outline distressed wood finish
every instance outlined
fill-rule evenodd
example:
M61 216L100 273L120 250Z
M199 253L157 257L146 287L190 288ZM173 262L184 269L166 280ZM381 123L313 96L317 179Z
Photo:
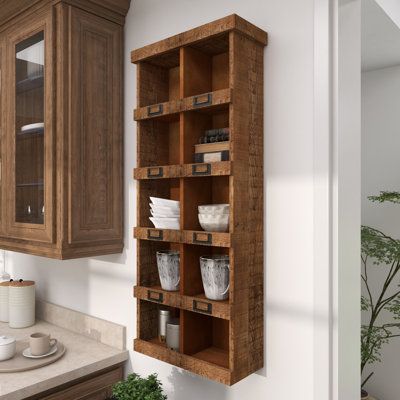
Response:
M134 286L134 296L139 299L153 302L171 307L183 309L194 312L201 313L228 320L230 319L230 306L228 301L215 301L207 299L202 293L196 296L190 296L182 295L178 292L171 292L163 290L158 284L157 286Z
M212 349L208 354L204 352L203 356L204 360L175 352L160 344L154 341L147 341L139 339L134 339L134 347L136 351L178 367L188 370L201 376L208 378L212 377L213 380L225 384L230 384L232 375L229 369L220 366L211 362L214 355Z
M181 112L199 109L193 104L203 96L211 95L211 102L203 107L201 108L206 109L220 105L228 104L232 101L233 95L231 89L219 89L221 90L209 91L211 92L203 91L199 92L196 96L190 96L185 98L162 103L158 103L139 108L134 110L134 119L137 121L156 118L159 119L165 119L172 114L176 114Z
M264 278L263 267L263 53L267 38L266 33L235 14L131 52L132 62L137 63L138 108L134 114L137 121L137 167L134 171L134 178L138 180L137 206L138 226L133 230L137 242L137 286L133 289L137 301L137 338L134 342L134 350L222 383L232 385L261 368L264 364L263 287ZM198 258L207 254L216 255L225 254L230 256L230 276L229 299L225 301L210 301L205 297ZM229 128L229 161L199 164L192 164L194 148L206 130ZM180 200L180 230L166 230L153 228L149 220L149 195ZM161 289L155 252L168 249L180 250L180 277L179 292L169 292ZM215 203L230 203L230 233L203 232L198 221L198 205ZM158 338L158 313L160 306L165 307L180 320L180 347L178 352L169 350Z
M10 21L12 23L14 18L26 11L30 12L35 11L37 7L55 5L61 3L72 5L101 16L123 25L125 17L129 9L130 4L130 0L16 0L12 1L8 0L0 0L0 26Z
M122 153L123 131L123 80L123 22L129 7L129 0L47 0L29 1L18 0L14 2L0 2L0 15L1 89L0 107L7 107L6 111L1 113L0 128L2 133L1 152L2 186L0 205L0 248L48 257L66 259L122 252L123 246L123 180L123 157ZM14 124L15 84L15 45L39 31L44 31L45 41L45 69L44 90L45 140L43 160L44 164L45 211L44 224L38 224L15 222L15 134ZM19 140L23 152L33 147L27 142L41 139L32 135Z
M233 164L229 161L222 161L224 162L202 163L198 164L170 165L136 168L135 167L133 177L137 180L160 179L187 177L216 176L229 176L233 171Z
M267 43L267 35L264 31L235 14L234 14L179 34L152 44L133 51L131 53L131 59L132 63L137 63L144 60L149 59L157 55L165 53L187 45L194 44L203 40L213 38L224 33L232 31L237 31L256 41L261 45L265 46Z
M189 230L185 231L176 230L162 229L139 227L134 227L134 237L137 239L155 241L161 241L186 244L193 244L205 246L222 247L230 248L231 243L230 234L228 233L209 232L201 231L193 231Z

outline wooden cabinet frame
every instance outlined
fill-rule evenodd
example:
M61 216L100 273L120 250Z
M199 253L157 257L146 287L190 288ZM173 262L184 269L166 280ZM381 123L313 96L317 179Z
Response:
M137 225L133 233L137 241L137 283L133 290L137 300L137 337L134 341L134 350L224 384L232 385L261 368L264 362L263 289L264 274L263 255L263 58L267 37L265 32L236 15L232 15L133 51L130 58L137 66L137 109L133 112L137 123L137 166L133 174L137 181ZM230 259L230 284L228 300L212 301L205 297L200 271L199 257L208 254L228 254ZM229 128L229 161L193 164L194 146L207 129ZM149 196L169 198L180 201L180 230L155 229L149 220ZM161 289L156 262L156 251L168 249L180 250L180 287L178 292L169 292ZM203 232L198 222L197 206L212 203L230 203L230 227L227 233ZM168 349L157 337L157 315L160 306L170 309L171 313L180 319L180 348L178 352Z
M123 246L123 24L130 4L130 0L81 0L43 0L31 1L17 0L0 9L0 45L1 93L0 106L3 111L0 123L2 159L0 230L0 248L61 259L82 257L122 252ZM44 143L44 200L45 208L44 223L16 222L15 187L16 180L15 147L15 45L39 31L44 31L45 48L44 113L45 130Z
M20 21L24 28L17 31L11 31L7 36L7 70L8 93L6 93L7 103L6 113L8 118L7 124L8 133L5 139L6 153L5 163L7 167L5 185L10 188L6 201L7 210L6 227L6 233L8 237L19 239L50 243L54 243L54 215L53 211L54 189L54 155L55 151L54 144L54 113L53 108L55 87L54 81L53 58L54 60L53 39L54 23L51 10L43 10L32 19L32 15ZM44 140L44 183L46 211L44 220L44 224L15 223L16 205L15 190L11 189L16 187L15 147L16 141L15 121L16 103L15 97L16 93L15 64L15 49L17 44L42 31L44 32L45 50L44 110L45 135Z

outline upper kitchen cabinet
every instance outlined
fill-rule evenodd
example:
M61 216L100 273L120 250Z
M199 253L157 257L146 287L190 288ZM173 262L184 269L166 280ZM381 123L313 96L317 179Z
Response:
M0 248L60 259L74 258L122 252L123 246L123 153L122 149L123 137L123 27L130 0L44 0L33 1L17 0L12 2L0 0L0 151L1 155L0 174Z

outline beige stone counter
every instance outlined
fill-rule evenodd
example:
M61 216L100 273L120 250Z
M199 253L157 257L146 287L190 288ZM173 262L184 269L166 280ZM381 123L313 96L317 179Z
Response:
M0 335L5 335L14 337L18 340L27 339L31 333L36 332L50 333L51 336L62 342L66 347L66 353L61 359L50 365L31 371L15 373L0 373L0 400L19 400L40 393L89 374L96 372L108 367L122 363L128 359L128 352L101 343L85 336L43 321L37 321L36 325L23 329L13 329L9 328L7 323L0 323Z

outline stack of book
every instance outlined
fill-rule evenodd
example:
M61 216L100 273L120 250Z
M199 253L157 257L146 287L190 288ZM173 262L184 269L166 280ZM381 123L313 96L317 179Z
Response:
M205 131L205 135L200 138L200 144L195 145L195 154L194 161L197 163L227 161L229 160L229 148L230 144L229 139L229 128L223 128L219 129L214 129Z

